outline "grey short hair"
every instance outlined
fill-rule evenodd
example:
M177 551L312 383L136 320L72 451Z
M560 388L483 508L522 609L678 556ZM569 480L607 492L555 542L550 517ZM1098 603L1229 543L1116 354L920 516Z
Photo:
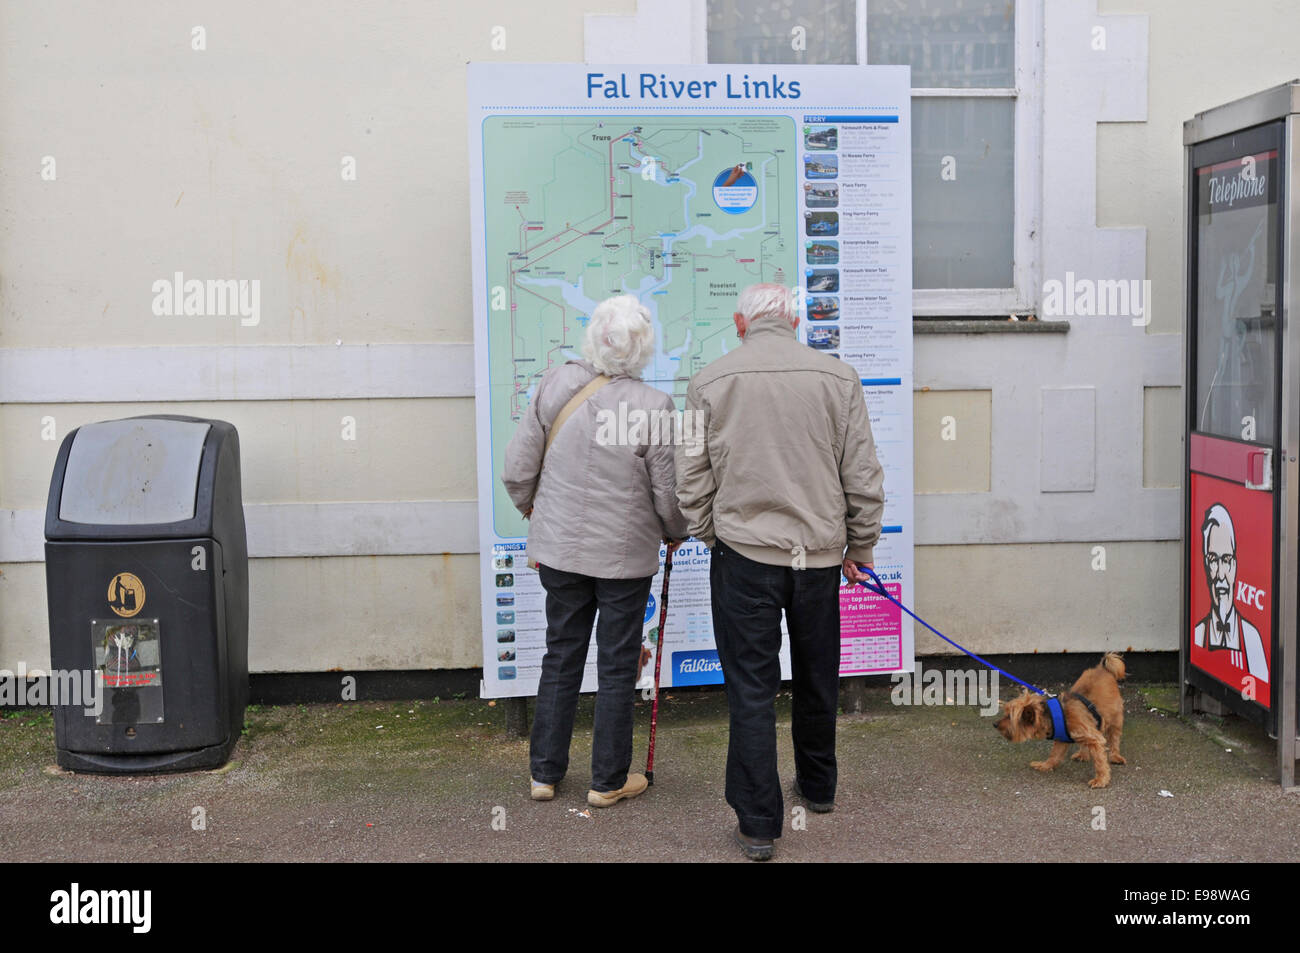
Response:
M600 372L612 377L623 376L639 377L653 355L654 333L649 310L632 295L621 295L604 300L592 311L581 352Z
M756 319L767 317L775 318L792 325L797 315L796 291L779 284L771 283L759 283L747 287L741 292L737 304L737 310L744 316L746 327Z

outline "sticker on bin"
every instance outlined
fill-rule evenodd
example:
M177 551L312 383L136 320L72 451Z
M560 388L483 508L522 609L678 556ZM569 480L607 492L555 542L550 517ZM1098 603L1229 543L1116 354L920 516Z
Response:
M143 608L146 596L144 585L138 577L128 572L121 572L114 576L108 587L107 597L109 606L115 614L125 618L133 617Z
M103 710L96 718L98 724L134 724L163 722L163 709L160 628L158 619L133 619L128 622L113 620L91 620L91 633L96 675L105 702Z

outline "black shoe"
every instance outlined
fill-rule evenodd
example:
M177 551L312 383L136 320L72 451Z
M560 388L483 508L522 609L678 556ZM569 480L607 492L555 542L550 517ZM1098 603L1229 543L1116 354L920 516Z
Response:
M831 813L834 809L834 800L823 802L816 802L809 799L803 795L798 780L796 779L793 786L793 793L804 800L809 809L816 813Z
M732 837L748 859L759 861L770 860L773 854L773 840L752 837L743 833L737 824Z

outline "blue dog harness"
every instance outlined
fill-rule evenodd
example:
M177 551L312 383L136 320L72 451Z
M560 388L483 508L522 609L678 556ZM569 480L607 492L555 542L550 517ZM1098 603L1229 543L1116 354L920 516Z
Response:
M1045 702L1052 719L1052 733L1048 739L1072 745L1076 741L1069 735L1066 725L1061 701L1072 695L1076 699L1083 703L1094 718L1100 730L1102 723L1102 717L1091 701L1079 693L1064 692L1060 697L1050 695Z

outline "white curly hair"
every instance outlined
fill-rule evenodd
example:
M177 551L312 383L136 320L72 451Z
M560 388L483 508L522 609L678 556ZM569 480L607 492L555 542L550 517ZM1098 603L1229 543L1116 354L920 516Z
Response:
M592 312L582 346L582 354L597 370L611 377L625 376L638 377L653 356L654 334L649 311L633 295L621 295L604 300Z

